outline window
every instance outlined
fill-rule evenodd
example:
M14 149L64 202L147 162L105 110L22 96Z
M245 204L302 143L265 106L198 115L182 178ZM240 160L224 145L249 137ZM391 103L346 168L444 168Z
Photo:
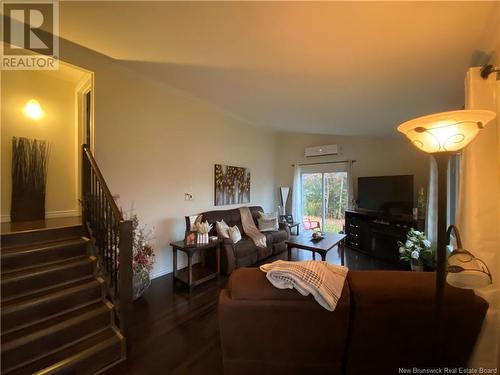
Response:
M321 168L318 166L306 168L301 174L302 210L302 219L305 229L310 229L320 227L321 230L328 232L338 232L343 230L345 211L348 206L348 190L349 186L347 173L344 166L334 165Z

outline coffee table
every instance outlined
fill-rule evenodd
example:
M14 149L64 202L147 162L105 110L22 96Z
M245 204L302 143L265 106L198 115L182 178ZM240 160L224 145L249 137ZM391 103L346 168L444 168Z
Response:
M340 251L341 265L344 265L345 261L344 240L347 236L345 234L333 233L323 233L324 238L318 241L312 241L312 231L305 231L297 236L292 236L286 241L288 252L288 260L291 260L291 250L294 248L311 251L313 254L318 253L325 262L328 251L338 245Z

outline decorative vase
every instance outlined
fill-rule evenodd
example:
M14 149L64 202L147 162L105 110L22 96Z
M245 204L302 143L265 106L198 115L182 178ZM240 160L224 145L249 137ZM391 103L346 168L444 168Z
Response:
M200 244L207 244L209 241L209 237L208 233L198 233L197 239L197 243Z
M142 295L147 289L151 285L150 273L146 268L142 268L134 272L133 279L133 300L135 300L142 296Z
M411 267L412 271L415 271L420 272L424 271L424 266L423 264L415 263L411 262Z
M40 220L45 219L46 183L47 179L49 150L49 142L35 139L21 138L13 137L12 142L12 178L11 201L11 212L10 214L12 222Z

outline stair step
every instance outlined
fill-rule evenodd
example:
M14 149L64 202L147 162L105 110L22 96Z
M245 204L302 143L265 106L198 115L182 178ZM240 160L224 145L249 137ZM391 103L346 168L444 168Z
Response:
M36 244L63 240L80 238L85 235L83 227L80 222L79 224L67 225L45 228L30 229L5 233L1 233L2 248L6 248Z
M125 340L114 324L114 305L105 298L105 280L97 274L97 257L88 255L89 239L84 237L85 233L80 218L51 219L28 222L2 224L0 237L1 243L0 255L1 317L1 374L96 374L125 359Z
M4 334L15 329L20 329L28 325L48 319L54 315L63 313L70 310L85 306L103 298L103 288L104 280L99 277L90 277L70 284L39 292L29 296L26 296L11 300L6 303L2 302L1 315L1 319L2 333Z
M3 276L7 273L20 269L27 269L35 265L39 265L61 261L70 258L87 255L87 245L89 241L86 237L66 240L50 242L19 247L13 247L1 250L1 269Z
M101 302L100 304L95 304L53 319L52 323L49 321L43 322L12 334L6 336L2 343L1 354L2 366L7 369L16 367L21 363L25 363L41 357L45 356L61 347L65 347L91 332L95 332L100 331L110 325L111 321L111 314L112 306Z
M89 276L94 274L96 265L96 258L93 256L83 256L73 258L54 264L43 265L33 268L12 272L2 275L1 286L2 300L14 297L14 296L32 293L40 289L49 287Z
M23 337L52 326L64 321L71 319L77 316L104 306L108 306L111 310L113 307L113 303L102 300L95 300L93 302L75 309L68 310L52 316L44 320L7 332L2 332L1 339L2 345L17 339Z
M14 370L3 370L3 373L8 374L24 375L31 374L45 375L54 374L94 374L116 363L124 358L124 341L121 335L112 328L109 327L99 332L93 333L70 345L49 355L28 364L24 364Z

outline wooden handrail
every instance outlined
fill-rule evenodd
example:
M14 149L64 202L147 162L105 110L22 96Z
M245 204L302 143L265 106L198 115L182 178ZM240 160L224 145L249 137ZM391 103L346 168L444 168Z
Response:
M133 271L132 267L133 247L133 224L131 220L125 220L115 201L91 152L87 145L82 145L82 211L83 221L88 227L90 234L95 241L96 254L99 261L99 269L106 282L108 289L108 296L116 307L116 323L125 338L128 352L131 342L132 301L133 295Z
M116 203L109 189L99 168L92 154L89 146L85 144L82 145L83 152L86 156L96 176L99 181L106 196L106 198L110 203L111 207L116 218L119 218L119 220L124 221L123 216Z

